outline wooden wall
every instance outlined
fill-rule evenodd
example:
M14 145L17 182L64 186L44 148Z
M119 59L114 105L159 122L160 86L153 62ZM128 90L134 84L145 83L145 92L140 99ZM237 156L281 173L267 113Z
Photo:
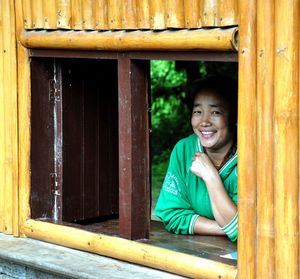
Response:
M238 9L237 0L125 0L121 1L117 0L22 0L23 19L24 29L62 29L85 30L104 30L113 29L117 30L124 29L150 29L185 28L218 27L237 25L238 13Z
M15 29L14 1L10 0L0 0L0 231L7 233L13 234L18 234L18 148L17 137L18 133L17 126L17 79L16 56Z
M254 0L247 1L239 0L240 9L239 30L240 37L239 46L239 162L239 237L238 248L239 254L238 267L240 279L269 278L299 278L299 72L299 38L300 4L299 0L258 1Z

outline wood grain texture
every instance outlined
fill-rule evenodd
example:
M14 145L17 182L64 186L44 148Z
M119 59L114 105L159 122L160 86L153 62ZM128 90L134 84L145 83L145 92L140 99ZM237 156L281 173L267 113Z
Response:
M63 29L71 29L71 0L56 0L56 11L57 23L57 27Z
M159 0L151 0L150 3L150 23L151 29L159 30L160 29L165 29L166 25L165 20L165 2L163 2Z
M201 5L200 1L190 0L184 0L184 6L185 12L184 10L185 18L185 27L188 28L200 28L202 24L201 21L201 11L200 9Z
M36 32L22 32L21 37L21 41L23 45L29 48L50 48L86 50L144 50L178 50L176 51L185 50L215 50L230 51L235 50L232 41L233 35L236 31L236 28L229 28L227 29L189 30L170 31L158 32L149 31L139 32L104 32L100 33L96 32L65 32L57 31L44 33Z
M257 153L257 246L257 265L256 278L267 279L275 278L274 252L274 239L275 235L274 226L274 131L274 40L274 1L258 1L257 4L257 146L259 151Z
M299 267L298 263L299 259L299 35L299 1L284 1L280 0L275 2L275 28L276 32L275 41L275 48L276 52L275 59L275 94L274 98L275 106L275 183L275 239L275 260L276 278L299 278Z
M93 12L94 5L93 5L95 1L93 0L85 0L82 2L83 12L83 28L86 30L94 30L95 28L95 18Z
M123 1L121 2L117 0L107 0L108 4L108 21L109 29L115 30L116 29L122 29L122 19Z
M242 251L241 256L238 261L238 278L252 279L256 278L255 272L256 268L256 201L257 187L256 166L257 162L256 157L257 144L256 119L257 115L256 92L256 0L247 1L241 0L239 3L239 11L240 19L239 32L240 36L239 41L239 78L238 125L239 174L238 172L239 198L238 210L239 212L239 228L238 251Z
M150 1L152 0L138 0L137 3L137 25L139 29L150 29Z
M55 0L42 0L43 8L42 7L43 12L44 28L45 29L56 29L56 15L55 4Z
M216 26L218 21L217 19L218 15L217 16L218 9L217 0L207 0L203 1L201 9L202 14L201 15L202 21L202 25L203 27L207 27Z
M181 28L185 26L184 4L184 0L165 0L165 4L166 10L165 17L166 27L171 28Z
M2 21L2 49L0 62L2 63L3 71L1 83L2 83L2 98L3 117L4 123L2 127L2 134L4 142L4 153L1 153L2 159L2 165L0 167L4 169L5 174L2 186L5 189L2 193L3 209L4 217L3 222L4 232L7 233L18 235L18 199L19 195L18 190L18 148L17 105L17 79L16 56L15 25L15 16L14 1L8 0L1 0L1 18L6 19Z
M43 10L43 1L41 0L32 0L31 3L31 8L32 24L32 28L35 29L40 29L44 28Z
M32 27L32 23L31 6L31 1L27 1L22 1L22 8L23 18L24 28L27 29L31 29Z
M226 26L235 25L238 21L238 0L220 0L218 1L217 22L217 26Z
M108 9L107 0L97 0L93 1L93 9L95 21L95 28L100 30L104 30L108 29Z
M205 278L203 279L218 278L232 279L236 278L236 268L233 266L177 252L172 251L165 249L142 243L131 241L124 239L93 233L70 227L32 220L28 220L25 228L26 236L32 238L73 248L115 258L121 260L155 268L174 273L191 278Z
M137 10L136 8L137 0L126 0L128 1L124 1L122 7L122 29L136 29L138 25L137 18Z
M82 30L83 28L83 15L82 0L71 0L71 15L72 13L71 22L71 28L74 30Z

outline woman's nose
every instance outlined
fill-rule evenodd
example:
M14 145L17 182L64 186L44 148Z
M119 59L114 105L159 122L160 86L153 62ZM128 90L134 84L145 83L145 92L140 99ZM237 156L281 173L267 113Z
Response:
M200 121L200 125L203 126L210 126L211 124L210 119L208 114L202 114Z

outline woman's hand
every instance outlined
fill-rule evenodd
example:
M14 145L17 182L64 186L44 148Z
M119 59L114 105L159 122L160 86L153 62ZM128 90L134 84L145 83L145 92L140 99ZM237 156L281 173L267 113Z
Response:
M206 182L212 179L217 176L218 176L218 172L209 157L204 153L200 153L198 151L192 159L192 164L190 168L190 171L197 176L201 178Z

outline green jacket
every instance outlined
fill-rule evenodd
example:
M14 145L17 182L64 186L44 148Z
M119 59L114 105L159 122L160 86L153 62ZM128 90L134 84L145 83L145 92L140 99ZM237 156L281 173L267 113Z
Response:
M203 152L203 149L197 136L194 134L181 140L176 144L172 152L168 169L155 210L155 214L163 221L167 230L177 234L193 234L195 222L199 215L214 220L210 198L205 184L203 180L190 172L190 167L192 163L192 158L196 152ZM227 192L235 204L237 204L237 152L219 171L219 173ZM222 228L232 242L237 240L237 214L229 224Z

